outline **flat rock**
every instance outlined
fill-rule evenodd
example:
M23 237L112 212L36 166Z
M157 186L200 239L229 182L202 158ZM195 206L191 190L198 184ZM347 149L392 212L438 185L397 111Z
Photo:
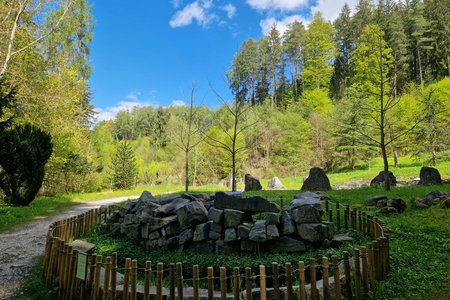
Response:
M170 215L174 215L178 209L179 208L191 202L190 200L183 198L176 198L171 201L167 203L153 209L153 213L156 217L161 215L165 216Z
M178 217L175 215L171 216L161 218L155 217L151 217L149 220L149 226L150 224L149 232L151 232L157 230L170 224L178 221Z
M386 200L389 198L385 195L376 195L371 197L366 200L366 205L369 206L377 206L378 201L382 200Z
M230 196L223 192L217 192L215 197L214 206L215 208L224 209L233 209L241 211L250 213L271 212L278 212L280 211L277 205L260 196L257 196L245 198Z
M202 203L197 201L193 201L186 204L178 208L176 212L179 221L181 226L185 228L202 223L208 221L208 212Z

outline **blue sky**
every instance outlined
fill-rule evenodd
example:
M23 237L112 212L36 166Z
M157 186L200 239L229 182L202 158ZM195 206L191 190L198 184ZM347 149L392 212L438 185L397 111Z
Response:
M225 75L231 63L233 56L243 41L249 38L259 39L274 23L282 32L292 20L300 20L307 24L312 14L317 11L321 12L326 19L333 20L337 17L345 1L337 0L244 0L237 1L225 0L146 0L120 1L91 0L95 22L94 39L91 48L91 59L94 70L90 82L94 94L92 102L99 114L98 120L111 119L120 109L130 109L135 106L151 105L156 106L182 105L188 103L192 84L196 86L196 104L219 107L219 103L210 85L225 99L231 99L232 96L227 86ZM348 0L347 2L353 9L357 0Z

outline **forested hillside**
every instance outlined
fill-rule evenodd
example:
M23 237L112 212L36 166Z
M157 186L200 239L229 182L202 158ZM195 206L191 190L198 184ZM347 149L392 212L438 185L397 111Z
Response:
M0 75L3 91L16 90L16 104L5 111L7 116L12 114L16 123L30 123L50 133L53 145L53 153L47 166L42 193L46 194L88 191L139 184L185 183L185 169L189 174L189 183L202 184L217 183L226 179L232 172L234 159L237 175L249 173L266 178L273 177L304 176L310 167L319 166L328 171L368 166L374 157L399 157L411 155L424 165L435 165L450 158L450 4L448 0L381 1L361 0L353 13L346 5L333 23L328 22L319 14L314 15L309 24L292 22L285 32L279 32L275 25L265 37L246 40L237 51L226 74L234 99L223 99L217 94L217 108L197 106L200 102L193 86L191 106L140 107L118 113L115 119L96 123L95 114L91 105L89 48L94 24L88 0L8 1L0 2Z

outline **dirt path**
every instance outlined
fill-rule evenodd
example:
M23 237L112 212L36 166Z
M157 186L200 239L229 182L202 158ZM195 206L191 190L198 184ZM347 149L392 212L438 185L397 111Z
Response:
M45 239L48 228L50 224L56 221L80 214L85 211L102 205L106 205L121 202L131 198L138 198L139 196L134 197L124 197L109 199L86 203L74 206L70 208L66 211L56 216L23 224L0 234L0 299L8 299L11 295L18 287L23 279L30 271L39 256L43 255L45 244Z

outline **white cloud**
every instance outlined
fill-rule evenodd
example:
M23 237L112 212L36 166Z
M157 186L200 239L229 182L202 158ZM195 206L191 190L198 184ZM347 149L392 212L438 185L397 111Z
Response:
M290 11L298 9L308 4L308 0L246 0L246 3L249 5L253 8L259 10L277 10Z
M222 8L227 14L228 18L231 19L236 15L236 11L237 11L236 7L230 3L229 3L222 7Z
M205 28L207 26L218 17L213 13L209 11L212 7L212 0L197 0L192 3L187 5L181 10L177 11L170 21L169 23L172 28L182 27L190 25L195 21L201 26Z
M174 8L177 8L182 4L183 0L172 0L172 4Z
M141 92L138 92L134 91L136 92L130 92L126 97L126 98L131 100L134 101L139 101L139 96L141 96Z
M311 9L311 15L313 15L317 12L321 12L321 13L324 18L325 19L329 21L334 21L339 15L344 4L347 3L349 6L353 11L356 6L358 2L358 0L317 0L317 1L316 5L312 6Z
M278 20L272 17L268 18L265 19L260 21L260 26L264 35L267 35L271 29L274 24L279 31L281 35L282 34L286 31L289 24L295 22L293 21L298 21L303 23L306 26L309 22L309 20L306 20L303 16L299 15L291 15Z
M114 119L118 112L126 110L131 110L136 107L155 106L155 104L154 103L139 101L121 101L115 106L107 107L103 109L104 108L95 108L95 111L98 113L96 118L98 122L108 120Z
M186 106L186 103L182 100L173 100L172 102L172 106Z

